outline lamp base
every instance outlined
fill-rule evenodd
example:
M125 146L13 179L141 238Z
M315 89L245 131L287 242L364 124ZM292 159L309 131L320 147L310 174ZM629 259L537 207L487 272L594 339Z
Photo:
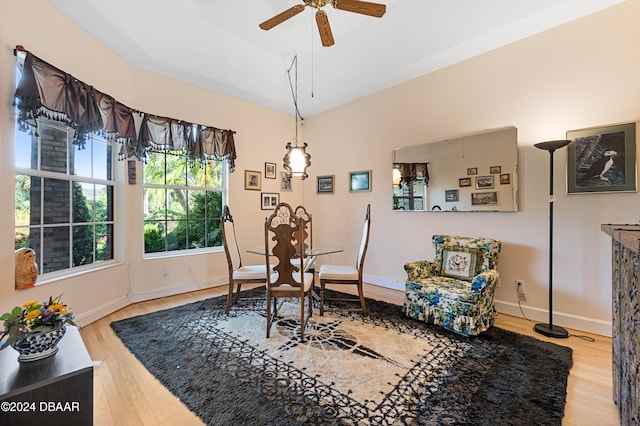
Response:
M548 337L557 338L569 338L569 332L565 329L561 327L553 325L547 324L543 324L539 323L534 326L534 330L539 333Z

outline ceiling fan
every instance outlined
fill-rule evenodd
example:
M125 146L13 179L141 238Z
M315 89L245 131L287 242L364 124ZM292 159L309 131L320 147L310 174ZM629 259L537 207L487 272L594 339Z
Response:
M315 17L323 47L334 45L334 40L326 12L320 9L329 3L336 9L367 15L380 18L386 13L386 6L382 4L358 0L303 0L303 4L298 4L263 22L258 26L264 30L268 30L302 12L308 6L317 9Z

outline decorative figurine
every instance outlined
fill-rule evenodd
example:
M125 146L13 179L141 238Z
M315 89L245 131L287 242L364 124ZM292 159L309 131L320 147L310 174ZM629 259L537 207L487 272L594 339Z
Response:
M22 248L15 251L15 288L18 289L30 288L35 286L38 274L38 267L36 263L36 254L34 250L30 248Z

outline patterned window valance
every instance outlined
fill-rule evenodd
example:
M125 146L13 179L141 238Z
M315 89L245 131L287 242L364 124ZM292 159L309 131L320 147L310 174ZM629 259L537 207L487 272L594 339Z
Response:
M235 132L187 122L180 120L152 115L128 107L106 94L62 71L30 53L20 46L16 46L16 55L21 51L24 55L22 66L22 76L15 94L15 102L18 109L18 123L23 129L32 126L37 130L37 118L42 116L65 123L75 129L74 144L84 146L86 137L93 132L101 132L108 137L121 143L120 159L134 157L142 161L147 151L156 151L186 153L191 159L203 161L213 158L228 161L230 171L234 171L236 155L234 136Z

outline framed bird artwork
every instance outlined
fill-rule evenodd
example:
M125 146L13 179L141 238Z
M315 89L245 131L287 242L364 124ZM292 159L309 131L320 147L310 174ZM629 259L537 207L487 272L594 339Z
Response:
M568 131L566 135L571 142L568 146L567 157L567 190L568 194L577 193L632 192L637 191L636 159L636 122L618 124Z

